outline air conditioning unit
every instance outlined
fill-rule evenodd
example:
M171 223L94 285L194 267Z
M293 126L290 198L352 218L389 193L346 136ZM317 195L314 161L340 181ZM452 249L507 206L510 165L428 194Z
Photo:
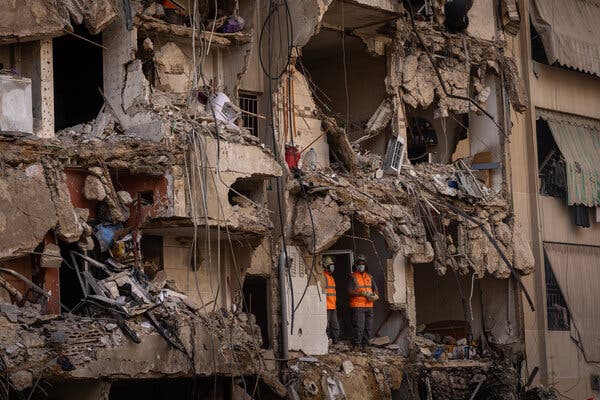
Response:
M26 78L0 74L0 131L14 131L24 133L33 133L32 91L31 80Z
M398 174L399 174L403 161L405 150L404 152L405 141L403 137L398 135L399 136L394 136L389 140L384 161L384 169L386 172L393 171Z

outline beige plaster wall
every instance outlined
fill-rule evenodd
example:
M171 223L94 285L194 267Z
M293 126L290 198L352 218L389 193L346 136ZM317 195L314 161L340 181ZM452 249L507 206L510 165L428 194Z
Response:
M212 310L219 286L221 286L217 302L218 306L225 306L227 302L222 295L224 291L225 278L229 272L229 265L221 254L221 274L219 274L217 251L217 243L212 243L210 262L205 250L204 241L199 241L201 259L197 258L199 267L197 271L193 271L190 267L191 239L189 235L168 234L163 237L163 249L164 269L168 279L174 280L178 288L201 306L210 303L206 310ZM184 236L187 240L177 239Z
M567 206L565 199L555 198L547 196L540 196L542 220L542 237L543 241L547 241L563 243L590 245L596 246L600 245L600 224L595 222L594 212L590 214L591 224L591 228L585 228L576 226Z
M297 309L294 316L294 328L288 336L288 345L290 351L302 351L306 354L313 355L319 355L326 354L328 350L328 340L326 334L327 318L325 297L323 293L322 281L318 279L309 285L305 296L301 303L299 301L303 294L309 275L309 271L311 264L311 259L308 255L305 259L297 246L288 246L288 255L291 265L291 277L296 305ZM286 329L291 330L291 290L288 279L286 282L286 293L288 309L288 320L286 324Z
M494 0L474 0L472 7L468 14L469 20L469 25L467 29L468 35L487 40L494 40L496 35L495 11L496 3Z
M570 71L560 68L532 62L532 72L531 76L533 101L536 107L544 108L557 111L581 115L592 118L600 119L600 78L587 74L574 71Z
M318 168L324 168L329 166L329 146L327 142L327 136L322 128L322 124L321 120L315 117L316 106L314 101L306 78L298 71L294 71L293 78L293 93L294 115L293 124L294 128L294 141L304 156L313 147L317 155Z
M523 278L524 284L534 300L536 311L531 311L522 296L523 320L527 359L526 376L536 366L540 366L540 372L533 384L553 385L565 396L576 399L593 397L590 386L590 373L598 373L595 368L587 364L567 332L548 331L546 327L545 280L543 264L542 241L600 245L600 230L596 224L588 229L574 227L564 200L539 195L535 122L535 107L543 108L600 119L600 79L593 76L533 62L530 57L529 22L522 24L522 30L518 37L508 41L508 53L516 56L521 75L530 92L531 109L522 114L511 112L512 132L508 146L510 163L509 169L514 210L516 218L522 225L533 249L536 260L536 272ZM528 2L520 2L520 15L528 15Z

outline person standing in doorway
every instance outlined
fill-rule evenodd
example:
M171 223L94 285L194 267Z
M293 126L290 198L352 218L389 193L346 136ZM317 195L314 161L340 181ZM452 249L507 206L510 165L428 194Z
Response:
M328 338L331 338L333 344L337 343L339 339L340 328L337 316L336 301L336 286L333 274L335 267L334 259L328 255L323 261L325 280L326 301L327 313L327 326L326 330Z
M355 350L359 348L364 349L369 343L372 333L374 313L373 308L374 304L379 298L377 286L373 278L367 271L366 257L363 255L358 255L351 278L348 283L348 293L350 298L349 305L351 314L352 326L352 349Z

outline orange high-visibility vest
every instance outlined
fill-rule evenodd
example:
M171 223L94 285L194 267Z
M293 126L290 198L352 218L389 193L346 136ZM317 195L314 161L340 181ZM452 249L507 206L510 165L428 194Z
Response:
M325 271L326 283L326 302L327 310L336 310L336 290L335 281L331 273Z
M372 276L366 272L361 273L357 271L352 273L352 278L355 283L355 287L357 292L365 291L373 293L372 286ZM352 308L369 308L374 306L374 302L369 300L363 296L350 296L349 306Z

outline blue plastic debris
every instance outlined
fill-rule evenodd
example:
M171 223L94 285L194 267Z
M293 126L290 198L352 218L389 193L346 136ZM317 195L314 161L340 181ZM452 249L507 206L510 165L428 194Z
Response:
M101 252L105 252L113 245L115 233L119 230L123 228L122 224L99 224L94 227L94 236L97 240L100 246Z

